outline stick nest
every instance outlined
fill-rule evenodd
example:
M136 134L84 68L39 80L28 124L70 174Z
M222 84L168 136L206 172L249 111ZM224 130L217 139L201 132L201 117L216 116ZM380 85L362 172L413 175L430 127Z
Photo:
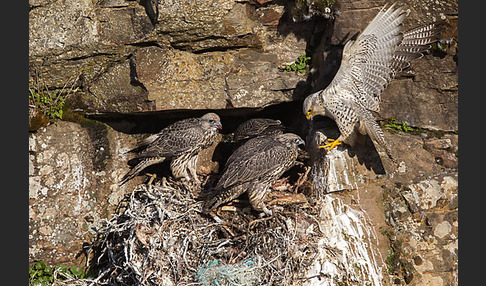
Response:
M290 285L302 280L316 253L320 230L316 217L318 212L308 203L298 200L291 204L280 204L284 191L271 191L269 198L276 205L272 216L261 218L258 213L251 211L245 202L231 206L232 211L221 210L214 216L204 213L202 209L203 202L197 199L193 189L179 181L168 181L164 178L154 184L140 184L121 201L114 216L99 230L97 238L91 246L91 268L97 270L98 276L94 279L86 279L74 281L58 281L56 285L266 285Z

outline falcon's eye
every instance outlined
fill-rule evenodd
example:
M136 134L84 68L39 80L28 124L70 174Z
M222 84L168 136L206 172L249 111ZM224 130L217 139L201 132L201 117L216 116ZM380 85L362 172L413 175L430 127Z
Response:
M303 140L299 139L297 139L297 138L293 140L295 144L300 145L305 145L305 142Z
M210 123L214 124L215 122L215 120L209 120Z

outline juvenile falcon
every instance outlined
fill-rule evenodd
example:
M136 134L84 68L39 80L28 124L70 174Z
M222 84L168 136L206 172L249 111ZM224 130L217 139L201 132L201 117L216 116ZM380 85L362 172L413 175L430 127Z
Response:
M406 15L403 8L392 4L388 9L385 5L355 41L349 41L344 45L342 60L340 67L329 86L308 96L303 102L303 111L309 121L316 115L328 116L335 121L341 134L336 140L328 139L329 143L318 147L331 149L343 142L353 147L359 133L363 135L368 134L374 143L383 147L390 158L394 160L381 128L374 119L372 112L378 112L381 93L397 72L409 66L411 60L423 57L422 53L430 48L430 44L437 40L440 31L438 22L425 25L402 33L402 22Z
M234 141L240 141L256 137L256 136L267 135L282 134L286 128L284 125L282 125L280 120L276 120L267 118L253 118L244 122L237 127L234 133Z
M258 211L264 211L266 214L271 215L271 211L267 209L264 203L265 194L272 183L295 164L298 153L299 146L305 142L297 135L292 133L285 133L276 135L260 136L249 140L242 145L231 155L227 161L221 176L215 187L215 195L205 203L205 209L212 210L219 206L236 198L247 191L252 208Z
M170 168L174 177L179 178L183 177L189 181L193 181L199 184L196 172L198 157L200 151L209 147L214 144L222 127L219 116L214 113L208 113L199 118L190 118L181 120L174 123L161 130L159 133L152 135L139 142L135 148L128 152L136 153L135 159L139 159L138 164L133 167L122 179L120 184L123 184L137 175L137 174L148 166L160 163L168 159L172 160L170 164Z

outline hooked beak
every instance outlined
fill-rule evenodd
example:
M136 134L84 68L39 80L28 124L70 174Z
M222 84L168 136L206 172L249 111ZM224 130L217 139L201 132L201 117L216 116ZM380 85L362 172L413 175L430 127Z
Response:
M313 119L313 114L312 113L308 113L306 116L306 118L308 121L312 121Z
M299 139L298 146L302 145L305 146L305 141L301 139L300 141Z
M222 126L221 122L215 122L215 124L218 129L218 130L222 130Z

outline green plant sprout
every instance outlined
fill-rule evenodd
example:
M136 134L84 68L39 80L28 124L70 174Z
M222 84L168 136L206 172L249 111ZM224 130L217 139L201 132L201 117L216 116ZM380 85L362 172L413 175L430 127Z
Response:
M30 88L29 91L29 98L34 102L35 106L41 110L41 112L51 118L52 121L55 121L56 118L62 119L63 110L62 109L64 105L66 97L55 93L40 93L35 91L34 89Z
M389 122L384 124L385 127L388 127L397 130L405 132L408 132L419 131L419 128L417 128L411 127L407 125L402 121L400 124L393 116Z
M43 261L37 261L29 270L29 286L45 286L50 285L57 279L61 280L70 279L82 279L88 277L95 276L90 271L86 272L79 268L75 265L69 267L65 265L60 265L52 266L48 265Z
M58 119L62 119L63 113L63 109L65 102L69 95L75 92L79 91L79 88L73 88L73 87L77 79L74 79L71 84L67 91L65 91L68 84L68 81L60 91L50 92L45 84L42 89L37 79L35 85L35 86L29 89L29 105L30 105L36 108L43 114L50 118L52 124Z
M309 65L308 65L311 59L311 57L308 57L304 55L302 55L298 57L298 58L295 62L290 65L286 66L284 69L285 72L296 71L300 73L304 73L309 71Z

